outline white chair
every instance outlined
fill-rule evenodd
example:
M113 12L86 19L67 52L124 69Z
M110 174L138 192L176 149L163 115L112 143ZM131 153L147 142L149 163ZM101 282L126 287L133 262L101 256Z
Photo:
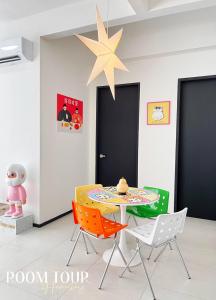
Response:
M177 243L177 235L183 232L187 211L187 207L181 211L176 213L160 215L154 220L144 225L140 226L130 229L126 229L126 231L135 237L137 242L137 247L135 253L128 263L126 267L120 276L122 277L138 253L141 259L148 282L154 299L156 299L152 285L144 262L144 259L141 253L140 248L141 247L140 242L141 242L153 248L163 247L162 249L156 258L155 263L164 251L169 244L173 242L175 245L182 262L187 273L188 278L191 279L191 278Z

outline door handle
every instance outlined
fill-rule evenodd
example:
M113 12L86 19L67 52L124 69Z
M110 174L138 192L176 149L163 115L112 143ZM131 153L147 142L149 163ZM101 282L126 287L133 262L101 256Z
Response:
M105 154L101 154L99 155L100 159L105 158L106 158L106 155Z

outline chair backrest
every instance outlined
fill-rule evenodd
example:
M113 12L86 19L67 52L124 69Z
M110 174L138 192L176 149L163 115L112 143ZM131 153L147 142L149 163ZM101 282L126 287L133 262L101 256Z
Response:
M166 242L172 239L178 234L183 232L186 216L187 212L187 208L184 208L184 209L178 212L169 214L163 214L158 216L155 223L154 228L152 232L152 244L156 246L157 246Z
M93 203L95 202L88 198L88 193L89 191L95 189L100 188L103 186L100 184L90 184L92 185L87 185L79 186L75 187L75 202L76 202L83 205L89 205L91 201Z
M149 206L150 209L154 209L157 214L167 214L168 210L169 202L169 191L153 187L145 186L144 189L153 191L154 192L160 195L159 201L156 202L150 205Z
M97 236L104 235L104 227L103 227L101 215L99 210L97 209L92 208L80 205L78 203L74 202L73 201L74 216L74 220L75 220L79 223L80 227L80 228Z
M72 213L74 221L74 224L78 224L77 214L76 211L76 207L75 202L76 201L72 200Z

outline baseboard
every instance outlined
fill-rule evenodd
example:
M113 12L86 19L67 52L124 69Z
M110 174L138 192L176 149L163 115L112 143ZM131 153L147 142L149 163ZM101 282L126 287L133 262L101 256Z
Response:
M71 210L69 211L68 211L62 214L51 219L40 224L34 223L33 222L33 227L35 227L40 228L49 224L69 214L73 211Z

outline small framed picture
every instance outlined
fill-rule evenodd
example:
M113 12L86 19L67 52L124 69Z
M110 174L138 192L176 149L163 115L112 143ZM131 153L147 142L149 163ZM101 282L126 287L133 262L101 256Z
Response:
M148 102L147 105L147 124L150 125L166 125L170 124L170 101L160 101L156 102Z

